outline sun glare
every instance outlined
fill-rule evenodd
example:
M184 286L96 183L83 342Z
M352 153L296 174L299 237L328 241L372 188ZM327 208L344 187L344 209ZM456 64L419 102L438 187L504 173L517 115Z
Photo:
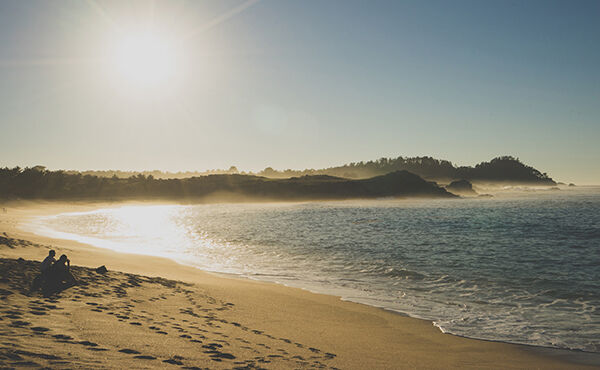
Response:
M146 31L142 32L135 32L127 34L115 40L111 54L112 64L120 79L124 82L141 87L150 87L164 84L174 77L177 69L177 51L174 43L165 35L160 34L156 32Z

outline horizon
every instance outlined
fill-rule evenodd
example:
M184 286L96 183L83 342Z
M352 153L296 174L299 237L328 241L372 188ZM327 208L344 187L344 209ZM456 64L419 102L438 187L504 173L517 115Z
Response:
M42 164L26 166L16 166L14 167L27 168L42 167L46 170L53 171L79 172L83 173L88 172L117 172L132 173L159 172L166 174L195 173L210 175L212 171L218 172L221 171L226 172L234 166L238 173L244 175L257 175L261 172L269 168L281 172L288 170L301 172L311 170L320 171L343 166L348 165L353 162L347 162L320 168L314 167L310 167L302 169L292 168L276 168L269 166L257 169L244 169L234 165L223 167L225 168L197 169L185 169L174 171L166 169L115 169L111 168L103 169L96 169L50 168ZM486 160L482 160L472 164L458 164L452 161L448 160L456 168L461 167L475 167L475 165L485 162L488 162L497 157ZM552 174L547 175L557 183L569 184L574 182L563 179L558 179L552 176ZM544 169L537 168L517 157L512 157L527 166L530 166L544 174ZM585 183L574 184L582 186L599 186L600 183ZM379 158L354 162L354 163L376 161L384 157ZM388 159L405 158L416 158L418 157L399 156ZM432 158L438 160L447 160L445 158Z
M0 130L0 167L43 165L50 169L183 172L236 167L241 171L323 168L383 158L426 156L448 160L458 166L471 166L508 153L560 182L588 185L600 185L600 124L600 77L596 70L600 63L598 2L535 1L511 3L380 1L367 4L357 1L314 3L233 0L180 3L145 1L31 2L9 1L0 4Z

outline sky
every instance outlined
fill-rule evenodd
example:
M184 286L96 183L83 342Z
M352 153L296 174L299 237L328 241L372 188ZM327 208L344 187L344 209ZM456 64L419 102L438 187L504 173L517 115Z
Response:
M513 155L559 181L600 185L600 1L350 1L223 0L215 1L33 1L7 0L0 2L0 167L44 165L51 169L198 170L235 167L241 170L320 168L387 157L426 155L449 160L458 165L472 165L502 155Z

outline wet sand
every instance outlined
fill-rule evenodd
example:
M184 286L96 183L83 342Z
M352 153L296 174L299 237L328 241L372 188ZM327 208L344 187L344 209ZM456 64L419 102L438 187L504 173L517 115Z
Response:
M0 214L0 367L103 368L309 368L380 369L403 368L495 368L499 369L534 368L555 369L594 368L595 354L587 363L571 352L538 350L532 347L464 338L443 334L428 321L410 318L365 305L342 301L337 297L317 294L273 284L215 275L162 258L118 253L71 241L41 237L18 228L22 222L33 216L87 210L116 205L104 203L22 203L6 203L7 213ZM54 296L44 298L39 292L31 293L29 287L40 262L51 248L70 257L74 274L81 283ZM106 274L97 273L94 269L103 264L109 269Z

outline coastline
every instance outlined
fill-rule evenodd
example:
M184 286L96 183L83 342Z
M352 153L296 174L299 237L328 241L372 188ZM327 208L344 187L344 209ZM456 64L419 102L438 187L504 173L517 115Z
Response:
M27 218L66 212L81 211L132 204L164 204L164 202L132 203L88 203L18 202L4 205L9 211L0 217L0 234L6 232L9 238L30 241L31 245L21 244L15 248L0 247L0 257L31 260L41 260L45 254L44 246L51 246L59 253L67 253L74 265L94 268L105 264L109 270L148 276L155 276L190 283L200 287L218 299L236 304L232 314L236 321L272 334L276 337L290 338L298 342L310 344L311 348L322 348L323 352L336 354L325 363L329 367L355 368L553 368L592 367L599 364L580 359L575 352L465 338L443 333L429 321L412 318L387 310L342 300L338 297L314 293L276 284L209 273L160 257L125 254L72 241L44 237L19 229L19 225Z

